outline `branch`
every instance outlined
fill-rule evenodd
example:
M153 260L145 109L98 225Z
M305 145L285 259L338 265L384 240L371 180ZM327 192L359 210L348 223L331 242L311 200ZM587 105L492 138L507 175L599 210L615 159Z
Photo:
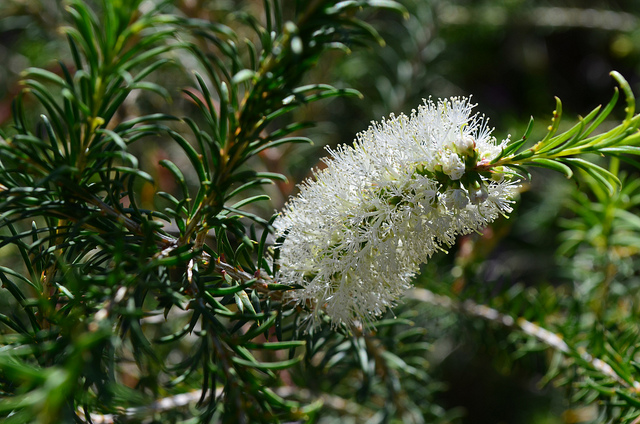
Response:
M126 417L129 418L137 418L146 417L153 414L170 410L197 402L200 398L202 394L202 390L197 390L180 394L165 398L160 399L148 405L144 406L128 408L121 414L116 415L112 414L96 414L90 413L89 419L85 416L84 411L78 410L78 414L81 420L86 423L105 424L114 424L118 418ZM222 393L223 388L216 389L216 397Z
M203 391L199 389L193 391L172 396L160 399L148 405L144 406L128 408L121 414L117 415L111 414L90 414L90 420L85 416L84 411L78 410L78 415L83 423L106 424L115 424L119 418L141 418L193 404L199 401ZM359 404L335 395L324 393L317 395L306 389L295 387L280 387L275 389L276 394L281 397L286 398L295 397L306 402L322 402L323 406L355 417L361 417L365 416L370 417L374 415L374 411L366 407ZM223 387L216 388L216 398L223 394Z
M633 380L629 382L618 375L610 365L601 359L594 357L586 351L581 352L571 347L558 335L540 326L521 317L515 319L511 317L485 305L478 304L469 299L463 302L457 302L449 297L436 294L426 289L414 288L407 293L407 297L416 300L440 306L449 309L457 310L463 313L489 321L496 322L508 328L518 330L569 356L575 356L580 358L591 365L593 369L613 379L626 388L640 389L640 382Z

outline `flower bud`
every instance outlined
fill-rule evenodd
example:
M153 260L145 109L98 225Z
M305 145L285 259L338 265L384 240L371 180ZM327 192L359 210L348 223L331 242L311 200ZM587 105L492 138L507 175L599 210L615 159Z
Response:
M458 180L464 175L465 169L465 165L458 155L455 153L449 153L444 156L442 163L442 171L446 174L453 180Z
M462 135L457 139L456 139L454 143L457 151L460 155L467 156L471 156L475 148L475 140L471 135L465 134L467 135Z

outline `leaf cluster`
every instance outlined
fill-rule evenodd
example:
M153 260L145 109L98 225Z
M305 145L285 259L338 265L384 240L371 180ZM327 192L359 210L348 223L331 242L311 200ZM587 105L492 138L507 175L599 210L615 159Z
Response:
M229 15L225 24L184 17L168 2L143 13L140 2L103 1L98 3L71 0L65 3L69 24L64 30L73 62L59 62L59 71L31 68L24 71L23 90L13 103L14 126L0 145L0 215L3 231L0 246L16 248L22 265L0 268L0 279L13 311L1 314L3 347L0 351L0 413L7 422L90 421L123 414L134 421L159 412L146 408L154 400L187 392L194 397L195 411L176 408L166 412L168 421L197 421L273 422L305 419L321 406L310 399L292 400L278 394L279 372L300 362L306 349L295 310L283 303L283 292L292 288L275 282L266 249L271 219L248 212L247 206L269 198L264 194L247 195L251 189L285 179L277 173L256 171L246 163L264 151L286 143L310 141L294 134L312 123L287 123L286 115L300 106L337 96L358 94L324 84L303 84L304 77L328 49L346 49L381 41L374 30L354 14L362 8L402 9L395 2L355 1L293 2L291 20L284 20L280 1L264 1L265 22L242 10ZM203 71L195 74L195 86L184 90L199 114L180 118L164 111L123 118L132 92L145 91L171 102L173 94L152 78L158 71L184 55L195 59ZM174 178L178 192L157 192L167 206L162 210L143 208L140 191L156 182L141 168L131 146L148 143L151 136L171 139L187 158L192 171L167 158L159 163ZM37 119L31 118L34 108L42 111Z
M566 388L573 405L601 404L599 420L635 422L640 413L637 391L638 331L637 271L639 187L634 173L621 170L619 159L637 167L639 120L630 86L618 73L612 74L624 93L627 115L619 126L598 134L619 99L618 91L605 107L595 109L567 131L560 131L562 105L559 99L547 135L529 148L532 125L491 163L480 163L476 171L489 175L498 172L527 176L528 165L551 169L581 182L567 202L557 254L564 271L556 280L535 286L515 284L497 290L486 275L495 262L489 255L511 228L498 222L493 236L470 235L455 254L455 278L446 266L423 284L435 293L414 290L411 301L377 323L371 334L325 324L310 332L302 312L308 306L287 303L287 292L297 288L278 283L270 230L274 217L261 214L253 207L268 202L265 186L286 181L280 173L257 166L266 154L290 143L310 143L302 132L314 123L291 116L312 103L343 96L360 97L358 91L308 80L330 52L348 52L384 42L360 12L383 10L406 15L404 8L391 0L266 1L233 10L208 10L215 22L191 16L184 2L64 1L69 59L49 69L29 68L23 72L22 90L13 103L13 128L0 135L0 246L14 262L0 265L0 417L6 422L277 422L358 419L374 422L455 422L458 412L437 406L443 387L432 374L440 349L464 325L503 359L531 357L545 360L546 380ZM154 171L144 168L144 152L159 145L172 147ZM161 73L192 84L181 91L188 105L177 112L178 94L157 75ZM137 108L137 97L166 103L166 109ZM378 85L375 89L395 96L390 105L410 95ZM585 153L612 157L610 164L582 158ZM173 189L158 182L159 168L173 182ZM403 57L404 66L414 66L413 58ZM409 45L404 56L422 47Z

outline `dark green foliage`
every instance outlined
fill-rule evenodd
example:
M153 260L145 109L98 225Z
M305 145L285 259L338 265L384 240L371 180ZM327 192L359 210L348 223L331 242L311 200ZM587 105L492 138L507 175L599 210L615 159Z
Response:
M471 409L465 421L461 393L478 385L482 404L490 380L498 373L501 397L516 374L522 387L553 382L534 399L552 411L516 422L568 422L586 406L590 421L636 423L640 414L638 387L638 298L639 206L637 124L630 84L616 75L627 101L623 125L598 133L617 112L618 92L606 107L594 109L570 129L561 125L559 99L548 132L519 116L496 117L500 123L516 119L521 140L512 142L491 166L508 165L532 180L513 219L499 221L484 234L464 237L450 256L434 256L406 300L367 333L324 325L309 333L301 306L286 301L290 287L275 280L270 195L290 192L282 172L288 164L306 171L316 156L296 164L272 158L289 145L309 142L314 120L331 118L342 130L345 142L379 115L414 107L422 97L453 94L448 88L474 78L499 78L485 69L487 39L502 40L499 27L484 22L499 8L509 16L505 28L525 18L532 5L403 1L404 7L387 0L334 1L268 0L257 2L79 0L23 2L8 0L0 9L16 16L15 28L30 28L29 16L39 16L37 38L48 39L41 61L57 56L57 62L23 70L19 91L3 80L0 94L12 97L12 123L0 133L0 419L5 423L130 422L244 422L481 422ZM461 389L451 376L467 362L493 365L493 372L466 375ZM467 8L474 17L465 33L445 19L454 8ZM523 110L551 99L529 93L542 83L529 76ZM560 172L579 184L520 167L525 164ZM0 20L0 35L13 33L7 22ZM609 157L582 159L582 153L599 153ZM378 29L392 49L379 50L383 42Z
M234 13L222 18L242 23L249 33L241 37L222 21L213 23L169 13L171 5L140 14L137 2L69 2L65 9L70 25L65 28L72 62L59 62L59 72L32 67L24 72L23 90L13 104L14 125L0 148L0 211L5 232L0 244L17 248L24 265L0 269L3 289L16 310L1 315L3 330L0 382L4 398L0 403L0 412L7 422L59 422L125 414L135 421L154 411L137 408L157 399L186 392L197 401L197 411L167 408L162 421L175 422L194 417L203 422L273 422L306 419L320 404L288 400L277 394L278 373L303 359L305 343L291 330L293 309L282 307L282 292L290 287L271 282L271 263L265 259L269 222L246 208L268 196L245 194L258 186L285 179L277 173L256 171L244 164L263 150L287 143L310 141L294 134L310 123L286 124L285 115L302 105L332 97L359 93L322 84L300 85L305 75L327 49L344 48L379 41L375 31L352 14L359 9L378 6L401 10L394 2L321 2L295 4L289 21L283 20L280 2L264 2L265 23L246 12ZM159 112L123 120L119 113L133 90L145 90L170 101L173 93L149 78L169 64L171 56L195 56L204 72L195 74L196 88L184 90L201 114L183 118ZM149 136L172 138L186 155L193 172L165 158L160 163L175 180L178 191L157 193L168 205L158 211L143 208L140 190L155 180L140 168L131 150L134 143L149 143ZM42 112L36 119L23 103L36 99ZM178 233L165 229L174 222Z

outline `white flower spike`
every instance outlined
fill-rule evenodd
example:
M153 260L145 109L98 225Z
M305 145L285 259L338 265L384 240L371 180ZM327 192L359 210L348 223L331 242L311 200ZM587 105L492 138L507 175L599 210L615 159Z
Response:
M450 98L433 103L429 99L409 116L392 116L358 135L352 146L344 145L329 151L332 157L324 159L327 168L314 171L314 177L301 184L300 193L287 204L284 212L274 223L278 236L284 239L279 247L280 252L278 280L283 283L301 285L302 289L291 291L295 300L326 311L334 325L345 324L350 326L360 322L368 324L394 304L411 284L411 279L432 254L454 244L456 236L480 230L499 216L509 214L519 185L509 179L474 171L479 161L485 163L498 155L509 140L497 143L483 117L471 113L473 106L467 98Z

